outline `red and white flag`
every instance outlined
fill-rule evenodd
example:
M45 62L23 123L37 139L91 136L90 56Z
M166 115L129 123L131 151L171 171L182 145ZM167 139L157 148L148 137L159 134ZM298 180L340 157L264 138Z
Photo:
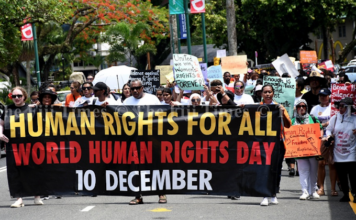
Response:
M33 35L32 28L31 24L27 24L21 27L22 42L23 41L28 41L33 40Z
M205 13L205 0L190 0L191 6L191 13Z

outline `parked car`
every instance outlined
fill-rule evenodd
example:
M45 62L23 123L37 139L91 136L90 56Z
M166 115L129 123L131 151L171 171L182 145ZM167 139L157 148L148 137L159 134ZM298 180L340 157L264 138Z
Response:
M345 72L346 74L349 78L351 82L354 82L356 79L356 64L351 66L346 66L345 68Z
M348 66L356 65L356 59L354 59L350 61L347 65Z
M67 95L72 93L71 92L70 90L66 90L64 91L58 91L57 94L57 98L62 104L64 106L66 98Z

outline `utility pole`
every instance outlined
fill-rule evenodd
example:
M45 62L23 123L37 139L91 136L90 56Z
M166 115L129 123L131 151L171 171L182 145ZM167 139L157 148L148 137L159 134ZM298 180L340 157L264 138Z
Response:
M38 48L37 44L37 40L36 27L34 23L32 23L33 34L34 40L35 57L35 61L36 71L37 79L38 89L41 85L40 70L39 65Z

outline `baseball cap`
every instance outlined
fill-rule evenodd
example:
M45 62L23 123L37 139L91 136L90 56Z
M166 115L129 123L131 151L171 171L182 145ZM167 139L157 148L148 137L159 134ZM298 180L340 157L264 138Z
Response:
M102 82L97 82L99 83L96 83L94 87L91 88L94 90L107 90L107 85L106 84Z
M327 96L331 94L330 90L326 88L324 88L320 90L318 94L319 95L323 95Z
M258 91L262 91L262 87L264 86L261 85L257 85L255 88L256 93Z

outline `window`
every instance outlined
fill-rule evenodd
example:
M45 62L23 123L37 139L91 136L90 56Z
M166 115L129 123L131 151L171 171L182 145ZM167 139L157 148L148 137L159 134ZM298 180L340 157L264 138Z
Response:
M346 37L346 26L345 25L341 25L337 28L339 28L339 37Z

